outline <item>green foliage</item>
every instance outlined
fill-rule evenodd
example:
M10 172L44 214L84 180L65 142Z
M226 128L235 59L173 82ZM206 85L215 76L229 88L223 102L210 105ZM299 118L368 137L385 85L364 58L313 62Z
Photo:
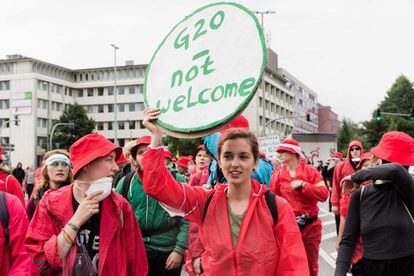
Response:
M346 155L349 142L353 140L357 140L361 142L365 149L367 146L367 140L366 136L364 132L364 129L350 119L345 118L342 122L338 137L338 151L342 152L345 156Z
M164 144L167 145L172 154L181 156L185 155L189 155L193 154L199 145L202 144L202 140L200 138L196 139L181 139L177 138L167 135L163 140Z
M378 143L380 139L385 132L396 130L405 132L414 137L414 122L408 117L386 115L387 112L392 113L410 114L414 106L414 89L410 80L401 74L396 80L388 92L385 98L373 112L373 118L370 120L363 123L365 129L364 134L366 135L368 144L371 147ZM380 122L375 120L377 109L380 109L382 115Z
M74 123L76 126L71 126L63 125L56 128L54 134L53 139L54 149L58 143L60 149L67 149L77 140L83 136L92 133L95 127L95 121L87 116L86 112L82 106L76 103L73 105L67 105L63 113L60 117L54 124L59 123Z

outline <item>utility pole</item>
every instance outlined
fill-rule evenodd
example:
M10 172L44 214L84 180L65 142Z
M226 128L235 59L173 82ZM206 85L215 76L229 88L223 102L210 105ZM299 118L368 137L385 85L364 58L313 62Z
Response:
M117 73L116 56L116 52L119 48L119 47L113 44L110 45L114 48L114 108L114 144L118 145L117 144L118 142L117 135L117 127L118 129L117 120Z
M262 98L262 127L262 133L265 134L266 130L265 131L266 117L266 108L265 89L265 79L266 69L263 73L262 80L261 79ZM260 15L261 17L261 27L264 35L264 15L274 14L276 12L274 11L268 10L266 11L254 11L254 13ZM266 48L267 50L267 45Z

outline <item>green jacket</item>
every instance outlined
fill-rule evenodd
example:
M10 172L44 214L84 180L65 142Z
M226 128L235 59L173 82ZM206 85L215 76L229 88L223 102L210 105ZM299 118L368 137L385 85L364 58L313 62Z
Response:
M187 238L188 234L188 221L182 218L175 217L173 218L161 207L157 200L145 194L142 188L142 183L136 172L132 178L127 197L127 199L131 205L140 226L141 232L150 232L170 225L178 218L179 222L176 227L166 232L154 235L142 237L147 251L176 252L183 255L188 246ZM116 192L122 193L125 177L123 177L116 188ZM176 174L175 178L179 181L180 176L182 175Z

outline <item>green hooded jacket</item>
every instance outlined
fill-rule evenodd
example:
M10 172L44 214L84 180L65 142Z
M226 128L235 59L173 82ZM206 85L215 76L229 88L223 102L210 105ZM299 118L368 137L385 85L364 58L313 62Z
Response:
M145 193L142 188L142 183L137 174L138 173L134 173L127 195L127 199L131 205L137 219L142 232L150 232L165 227L174 223L178 219L179 221L176 227L168 231L158 234L146 236L143 235L144 244L147 251L176 252L183 255L188 246L187 238L188 234L188 221L180 217L171 217L161 206L158 201L147 195ZM116 192L121 194L123 190L125 177L123 177L116 188ZM185 182L184 178L177 173L175 175L176 181Z

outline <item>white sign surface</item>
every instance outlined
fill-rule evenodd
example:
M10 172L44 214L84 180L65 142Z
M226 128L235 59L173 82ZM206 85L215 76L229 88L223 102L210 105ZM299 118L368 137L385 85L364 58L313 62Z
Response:
M265 46L263 34L257 19L252 12L239 4L222 2L211 4L198 9L178 23L165 38L154 54L148 67L144 86L145 102L148 107L158 107L162 113L157 123L166 129L174 132L185 133L204 131L228 122L242 111L253 97L261 80L265 64Z
M281 141L279 136L275 135L268 135L270 136L265 136L259 137L259 141L260 151L264 153L265 154L267 158L278 158L278 153L276 152L277 148Z

